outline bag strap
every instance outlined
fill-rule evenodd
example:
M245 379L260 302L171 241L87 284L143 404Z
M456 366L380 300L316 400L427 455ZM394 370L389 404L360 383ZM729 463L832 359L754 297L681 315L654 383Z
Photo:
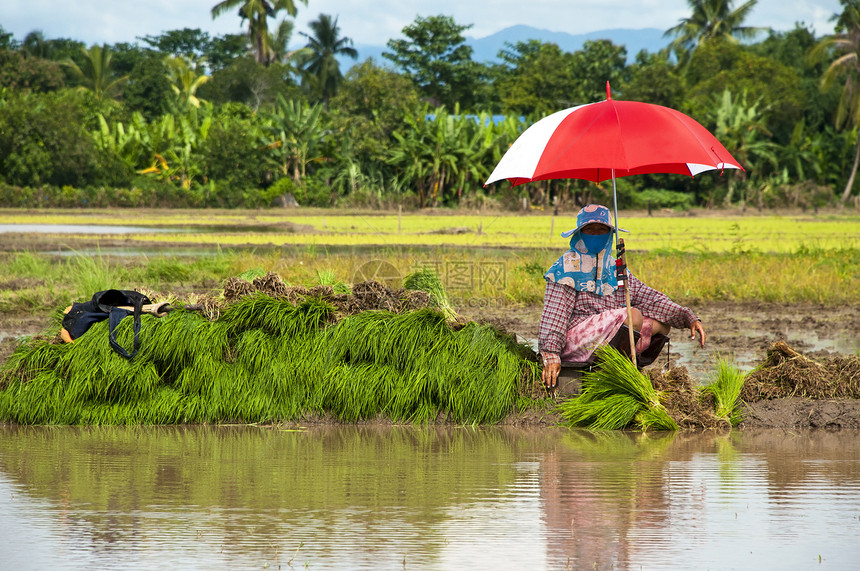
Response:
M116 307L111 308L109 315L109 341L111 346L114 351L124 358L131 359L137 354L139 347L139 335L141 324L141 316L143 303L143 299L139 297L134 300L134 309L132 313L134 322L133 325L133 348L130 354L122 347L118 343L116 339L116 328L124 317L128 316L131 313L127 310Z

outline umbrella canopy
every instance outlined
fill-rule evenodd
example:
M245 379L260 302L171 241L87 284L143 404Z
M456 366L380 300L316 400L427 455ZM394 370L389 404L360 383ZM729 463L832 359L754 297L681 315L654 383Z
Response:
M673 173L693 176L708 170L732 168L743 170L741 166L712 134L694 119L674 109L641 102L612 100L607 83L607 100L566 109L545 117L528 128L512 145L501 159L485 184L507 179L514 185L537 180L572 178L601 182L612 178L640 174Z

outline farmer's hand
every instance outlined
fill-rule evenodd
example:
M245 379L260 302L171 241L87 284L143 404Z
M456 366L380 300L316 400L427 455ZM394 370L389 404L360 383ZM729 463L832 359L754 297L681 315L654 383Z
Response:
M549 363L544 366L542 373L542 379L545 385L550 388L554 388L556 386L558 377L561 369L560 363L556 362L552 363Z
M696 320L691 326L691 340L695 340L697 332L700 337L700 344L703 348L705 344L706 335L701 321Z

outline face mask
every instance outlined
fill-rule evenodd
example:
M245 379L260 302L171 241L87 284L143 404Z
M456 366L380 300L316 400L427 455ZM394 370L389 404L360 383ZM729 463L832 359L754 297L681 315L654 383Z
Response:
M602 250L607 244L610 235L610 231L606 233L595 235L581 233L580 236L584 243L587 251L590 254L596 254Z

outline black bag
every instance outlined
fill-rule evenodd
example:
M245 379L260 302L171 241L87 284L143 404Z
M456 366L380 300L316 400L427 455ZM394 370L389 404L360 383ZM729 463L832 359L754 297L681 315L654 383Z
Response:
M130 359L136 354L139 348L140 317L142 312L142 306L152 303L148 297L136 291L117 290L113 289L95 293L91 301L80 303L74 303L69 311L64 317L63 326L73 340L79 338L95 323L109 319L109 342L113 350L123 357ZM134 323L134 333L133 348L130 354L116 342L116 327L125 316L133 315ZM133 307L133 310L124 309L120 307Z

